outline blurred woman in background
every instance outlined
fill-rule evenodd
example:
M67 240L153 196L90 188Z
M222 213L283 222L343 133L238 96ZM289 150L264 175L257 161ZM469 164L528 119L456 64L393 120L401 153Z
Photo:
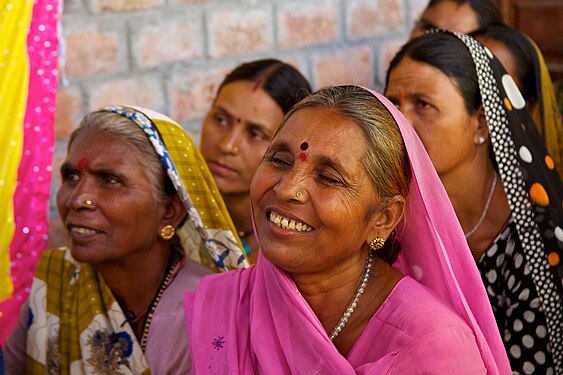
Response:
M228 74L220 85L211 107L205 118L202 131L200 148L214 178L247 253L253 262L257 259L257 248L251 224L249 189L252 178L281 120L291 107L310 92L311 88L307 80L297 69L286 63L273 59L264 59L241 64Z

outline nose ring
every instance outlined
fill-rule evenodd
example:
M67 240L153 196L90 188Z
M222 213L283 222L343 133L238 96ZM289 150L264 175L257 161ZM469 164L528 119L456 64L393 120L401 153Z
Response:
M238 153L239 149L238 146L234 146L232 149L232 150L234 153Z
M89 206L92 205L93 205L93 201L89 199L88 199L84 201L85 204Z
M303 194L302 193L298 191L297 193L296 191L296 198L302 198Z

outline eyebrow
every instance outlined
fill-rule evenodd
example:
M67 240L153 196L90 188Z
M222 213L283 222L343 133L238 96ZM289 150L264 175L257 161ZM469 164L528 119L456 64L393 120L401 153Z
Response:
M264 124L247 121L243 121L250 126L258 129L271 136L273 132L266 126ZM227 109L220 105L215 104L217 105L213 106L218 110L222 112L232 120L235 116L232 115Z
M124 181L129 180L126 176L120 173L113 169L106 167L87 167L86 170L91 174L99 176L100 175L112 175ZM64 174L71 171L79 171L79 168L73 166L71 162L67 161L62 164L60 170L60 174Z

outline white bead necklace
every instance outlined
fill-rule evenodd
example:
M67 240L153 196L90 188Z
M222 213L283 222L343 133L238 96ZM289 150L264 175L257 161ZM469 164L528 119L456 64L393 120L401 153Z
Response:
M494 193L497 181L497 174L495 171L494 176L494 177L489 194L487 200L486 204L482 213L478 221L472 229L465 233L465 238L467 239L473 235L482 223L485 218L486 217L492 200L493 194Z
M367 258L365 271L363 275L362 280L346 310L341 317L338 323L334 328L330 336L330 340L333 341L338 335L346 325L358 304L361 297L365 290L371 275L371 271L373 267L373 259L374 255L372 251L369 251L368 258Z

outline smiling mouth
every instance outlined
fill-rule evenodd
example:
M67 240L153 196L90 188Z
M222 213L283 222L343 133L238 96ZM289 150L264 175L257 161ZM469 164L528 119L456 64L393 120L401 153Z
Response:
M308 232L312 231L312 227L306 224L299 221L282 216L277 213L273 211L270 211L269 216L269 221L280 227L284 229L293 230L300 232Z
M69 232L72 233L86 235L93 235L101 232L94 230L90 228L74 226L72 226L69 228Z

